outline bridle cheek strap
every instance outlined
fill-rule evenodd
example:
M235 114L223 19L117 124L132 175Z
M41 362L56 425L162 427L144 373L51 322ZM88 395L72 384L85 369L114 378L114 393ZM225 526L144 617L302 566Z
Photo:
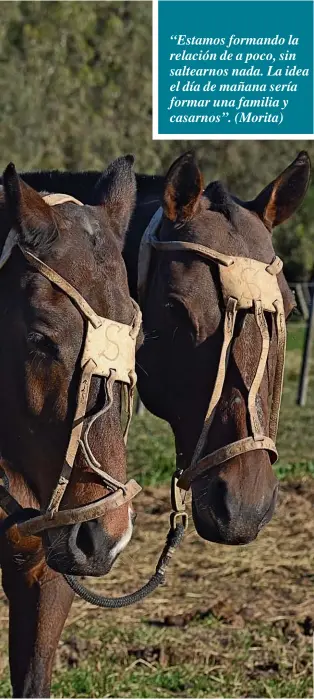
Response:
M273 312L275 312L277 335L277 358L272 399L271 413L269 423L269 436L264 435L257 410L257 395L262 382L266 367L270 344L268 328L261 299L251 299L254 310L255 319L261 335L261 351L257 368L248 395L248 411L251 425L252 435L225 446L200 459L201 454L207 441L209 430L213 420L216 408L221 396L226 374L228 358L225 362L227 346L230 355L230 347L234 332L238 300L230 297L227 303L224 326L224 338L215 385L204 423L203 429L192 458L191 463L182 473L177 482L178 488L188 490L194 480L205 473L211 468L222 464L231 459L255 450L265 450L269 452L271 463L275 463L278 457L275 441L277 433L283 377L286 337L285 320L281 296L278 295L278 299L274 300Z
M261 426L256 403L257 393L261 384L266 366L270 343L267 322L264 313L262 303L260 300L254 300L255 319L261 335L262 345L260 357L256 373L249 391L248 400L248 410L250 418L251 427L255 441L264 436L263 435L263 430Z
M275 373L270 420L269 425L269 433L271 438L275 441L277 434L283 386L285 359L286 345L286 322L282 300L273 302L276 309L276 314L275 318L277 335L277 359Z
M190 466L185 470L184 475L188 472L193 472L205 445L208 433L213 420L216 408L221 396L227 368L231 342L233 337L237 312L237 300L233 298L228 299L224 323L224 337L219 362L218 370L215 384L208 408L204 421L203 428L195 449ZM181 478L180 483L181 486Z

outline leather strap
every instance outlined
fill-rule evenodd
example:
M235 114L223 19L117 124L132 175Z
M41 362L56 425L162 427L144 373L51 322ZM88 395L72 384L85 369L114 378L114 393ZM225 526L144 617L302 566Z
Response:
M72 509L60 510L53 512L48 511L44 514L30 519L25 522L16 524L20 534L24 536L36 535L46 529L66 526L84 522L101 517L106 513L114 510L126 504L138 494L142 489L135 480L130 479L122 488L111 494L105 496L97 501Z
M227 445L215 451L201 459L193 468L190 465L180 476L178 483L178 487L188 491L191 485L194 480L202 475L211 468L218 466L235 457L248 452L262 449L270 452L272 463L276 462L278 455L275 444L271 438L264 436L256 440L251 436Z
M282 299L281 298L275 302L276 311L275 322L276 320L277 340L277 359L275 372L273 393L269 427L269 435L275 442L277 434L283 386L285 359L286 345L286 323Z
M194 452L191 463L189 468L193 469L194 468L205 445L209 430L214 416L215 410L220 399L225 379L226 371L228 360L228 352L234 331L237 309L237 303L236 299L231 298L228 302L225 315L224 326L224 337L215 384L205 418L203 428Z
M190 251L195 252L204 257L212 261L228 267L232 265L234 261L233 257L219 252L206 246L200 244L184 241L161 241L154 236L151 236L151 244L156 250L171 251Z
M22 512L24 508L20 505L16 499L12 496L8 490L7 486L0 484L0 506L8 516L13 515L17 513ZM0 480L4 480L2 474Z
M148 225L141 239L139 250L138 263L138 274L137 279L138 295L139 301L142 307L146 293L146 289L152 250L151 239L157 229L160 226L163 215L163 208L158 208Z
M89 360L83 369L78 395L77 406L71 436L66 455L66 461L69 466L73 467L81 436L83 427L83 422L86 412L92 376L93 374L94 364L93 360Z
M124 398L126 406L126 413L127 417L126 424L124 430L124 441L126 445L127 443L128 435L133 413L134 400L136 383L136 375L134 371L133 374L130 374L130 378L131 382L129 386L123 383L124 393Z
M60 504L68 484L77 452L82 431L84 418L86 410L90 387L93 372L94 364L91 359L84 368L80 383L78 394L78 401L72 430L65 459L65 463L62 469L59 479L48 506L47 511L54 512L58 510Z
M277 256L275 256L274 260L266 267L266 271L271 274L275 276L276 276L282 271L283 267L283 261Z
M64 292L75 304L86 318L87 318L94 328L100 327L101 323L100 317L95 312L84 298L73 286L54 270L48 266L41 260L30 252L20 248L25 257L40 273Z
M45 195L43 198L46 203L51 206L54 206L59 204L68 203L74 203L80 206L84 206L84 204L77 199L69 195L58 193L50 193L52 194Z
M258 414L256 403L257 394L262 381L266 365L269 349L269 336L267 324L264 313L261 301L255 300L254 304L255 312L255 319L260 331L262 340L262 347L259 361L255 376L251 385L248 397L248 408L253 435L255 440L259 439L263 437L263 433Z

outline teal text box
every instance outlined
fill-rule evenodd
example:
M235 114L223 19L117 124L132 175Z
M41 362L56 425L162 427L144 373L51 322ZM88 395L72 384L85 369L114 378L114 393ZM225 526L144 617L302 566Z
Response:
M158 135L188 135L227 134L270 135L313 135L313 2L308 0L213 0L159 0L158 7ZM246 85L266 85L267 91L227 90L226 85L236 85L242 82ZM273 44L238 44L236 41L254 37L274 39ZM193 38L226 40L224 44L209 44L185 43ZM195 72L205 69L228 70L228 74L200 75ZM250 70L250 74L232 76L232 71ZM170 75L170 70L186 70L184 75ZM206 53L216 55L216 61L206 57ZM192 90L193 82L201 87L199 91ZM179 60L169 58L171 54L181 56ZM233 34L234 38L228 48L229 41ZM243 59L235 60L242 53ZM263 53L264 59L256 58ZM248 54L252 55L253 59L248 60ZM283 71L281 75L275 73L279 70ZM299 39L299 45L292 43Z

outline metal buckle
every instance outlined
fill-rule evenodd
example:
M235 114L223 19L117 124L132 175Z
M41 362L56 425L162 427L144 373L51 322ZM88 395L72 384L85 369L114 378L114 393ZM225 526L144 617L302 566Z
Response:
M171 484L171 501L172 509L176 512L181 512L185 510L185 506L182 500L180 489L177 484L179 479L182 474L182 470L177 469L174 473L172 477Z
M173 530L175 529L177 525L179 520L181 519L181 523L183 526L185 531L187 529L188 525L188 514L186 511L182 511L178 512L172 511L170 514L170 525Z

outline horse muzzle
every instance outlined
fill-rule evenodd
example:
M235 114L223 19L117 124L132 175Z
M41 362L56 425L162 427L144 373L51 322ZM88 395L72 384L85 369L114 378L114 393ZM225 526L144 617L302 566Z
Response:
M59 573L71 575L83 575L102 576L108 573L120 552L125 548L132 535L132 523L130 518L127 531L117 541L106 532L100 520L93 520L64 527L56 528L46 531L43 536L43 542L47 564Z
M273 514L277 499L278 483L273 473L267 452L251 452L244 458L234 458L219 468L214 469L202 478L194 482L192 486L193 497L192 502L194 524L199 535L206 540L214 542L232 545L247 544L254 540L263 527L269 522Z

